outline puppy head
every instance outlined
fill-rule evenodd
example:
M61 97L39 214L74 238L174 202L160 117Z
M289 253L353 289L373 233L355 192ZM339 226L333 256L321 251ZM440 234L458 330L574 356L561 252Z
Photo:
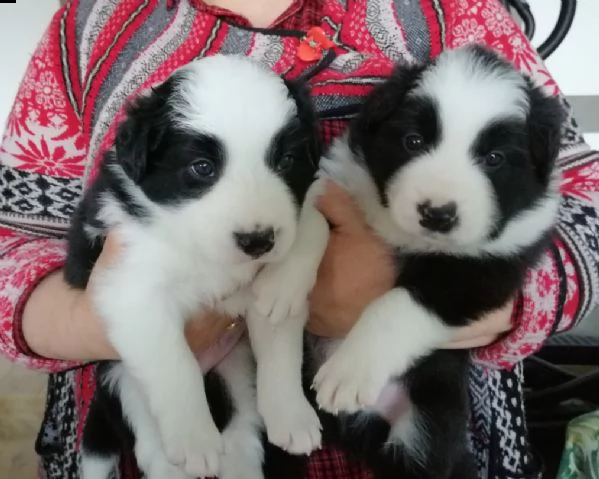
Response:
M116 157L129 177L146 198L160 206L151 220L157 228L165 229L199 254L213 261L231 264L252 261L274 262L287 253L295 237L299 210L316 171L320 150L317 122L307 93L303 85L285 81L251 60L241 57L217 55L195 62L180 69L166 82L141 99L130 109L128 118L116 134Z
M463 251L495 248L512 250L530 243L551 226L556 207L553 173L559 145L562 110L557 100L543 94L509 64L494 53L477 46L445 52L426 67L398 67L392 77L373 92L352 128L350 136L351 146L363 159L375 182L382 202L388 209L393 221L417 249Z

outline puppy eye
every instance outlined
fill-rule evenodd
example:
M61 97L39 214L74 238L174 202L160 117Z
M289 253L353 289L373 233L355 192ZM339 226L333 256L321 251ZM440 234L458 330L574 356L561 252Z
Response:
M504 163L505 159L505 157L501 152L497 152L496 151L489 153L484 159L485 166L486 166L490 168L496 168L500 166Z
M288 171L293 165L295 161L295 157L291 154L287 154L282 156L278 163L275 165L275 169L278 173L282 173Z
M214 165L211 161L204 159L197 161L190 165L189 170L192 176L199 179L205 179L213 177L215 174L215 169Z
M416 152L420 151L424 148L425 144L423 137L417 134L410 134L405 136L403 142L405 149L410 152Z

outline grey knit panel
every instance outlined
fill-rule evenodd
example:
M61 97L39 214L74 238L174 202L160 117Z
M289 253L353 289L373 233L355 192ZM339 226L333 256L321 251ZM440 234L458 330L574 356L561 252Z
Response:
M429 58L430 54L430 34L425 16L420 2L409 0L394 0L394 4L397 16L397 18L401 18L409 50L418 61L423 62Z
M228 32L219 53L226 54L243 55L250 48L252 40L254 34L247 30L231 27Z
M163 4L159 7L154 9L152 13L144 22L143 27L138 29L120 52L118 57L111 67L110 72L101 87L94 109L94 122L97 118L97 114L102 109L114 88L119 84L133 62L144 50L149 45L153 43L156 39L166 28L171 21L175 11L166 9Z

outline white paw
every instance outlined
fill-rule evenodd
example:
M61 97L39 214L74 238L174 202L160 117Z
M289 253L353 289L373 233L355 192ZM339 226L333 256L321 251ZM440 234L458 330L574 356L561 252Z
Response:
M219 479L264 479L261 463L255 464L246 462L243 457L235 457L231 455L226 455L223 457Z
M315 411L303 396L295 405L288 403L284 405L272 406L265 408L260 408L264 410L263 417L265 424L269 442L292 454L309 454L316 449L319 449L321 445L321 431L322 427L319 419Z
M257 418L255 422L250 419L246 422L241 420L235 423L235 421L223 431L225 450L221 460L220 474L219 479L263 479L262 467L264 455L261 433L261 420ZM252 415L257 414L254 410Z
M340 412L353 413L375 404L386 383L392 374L381 361L377 361L375 354L356 354L356 349L342 346L328 359L315 376L313 387L317 393L317 402L323 410L335 414Z
M308 296L316 280L316 272L308 273L291 261L280 263L270 264L261 271L252 286L255 297L253 308L258 315L268 320L274 325L289 317L307 313L308 307Z
M180 468L163 460L153 462L148 469L144 468L144 472L146 479L195 479Z
M219 470L220 457L224 450L223 440L221 435L212 421L193 421L189 419L179 427L163 432L163 439L167 456L172 464L182 468L188 474L194 477L204 478L218 476Z

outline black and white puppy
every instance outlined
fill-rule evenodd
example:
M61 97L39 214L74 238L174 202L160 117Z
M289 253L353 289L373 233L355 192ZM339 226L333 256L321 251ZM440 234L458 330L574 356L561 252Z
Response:
M320 444L320 424L301 387L302 333L307 314L306 300L327 240L328 225L312 206L320 147L317 124L307 91L298 83L288 82L247 58L217 55L187 65L130 107L127 117L118 130L113 151L109 152L74 218L70 235L65 277L76 288L91 288L93 301L123 362L105 363L99 369L98 388L84 432L82 474L85 479L107 479L120 450L117 429L134 438L137 461L149 479L219 476L223 479L262 479L262 420L270 441L292 453L309 453ZM217 379L209 381L216 395L209 406L201 370L184 337L184 322L202 309L218 309L233 316L245 314L257 364L257 393L256 366L247 343L242 341L216 369ZM114 229L124 249L117 263L99 272L88 286L91 270L99 255L108 229ZM291 270L297 280L282 288ZM311 260L303 253L310 244Z
M482 47L471 46L445 52L427 66L397 67L390 79L374 89L346 136L335 143L321 166L324 174L346 188L362 208L370 225L396 252L398 274L395 288L370 304L344 341L317 341L313 351L318 369L314 382L318 404L329 413L342 414L343 430L352 438L345 445L364 450L378 478L476 478L467 457L467 354L437 350L457 329L504 305L520 288L527 268L534 264L545 246L555 221L559 205L558 180L555 168L563 113L557 99L545 95L506 61ZM389 425L382 427L377 399L390 384L404 394L404 402ZM370 432L371 443L365 447L360 431Z

